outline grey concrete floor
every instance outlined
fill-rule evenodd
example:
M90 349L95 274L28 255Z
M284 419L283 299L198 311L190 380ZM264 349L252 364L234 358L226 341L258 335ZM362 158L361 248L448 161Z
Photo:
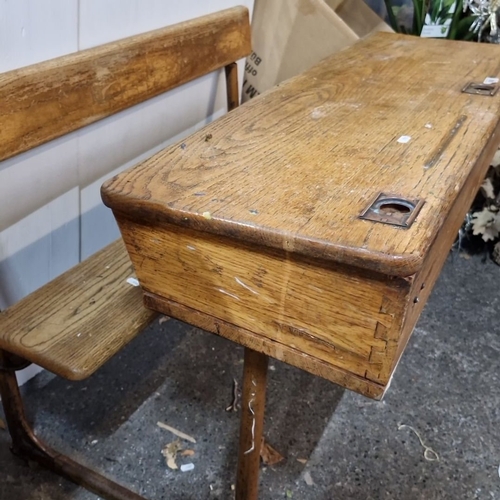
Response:
M283 463L261 469L260 499L366 500L371 499L431 500L436 499L500 499L500 268L477 257L466 259L455 255L447 263L396 372L390 389L383 402L372 401L281 363L271 362L265 430L267 440L287 458ZM238 414L224 411L231 401L232 379L241 380L242 350L225 340L172 320L159 325L158 321L90 379L74 384L43 372L23 388L29 413L40 435L55 446L152 499L232 499L238 435ZM0 431L0 500L94 500L98 497L36 466L24 463L10 454L8 432ZM197 444L186 443L196 454L178 460L178 464L192 462L196 468L189 472L168 470L160 451L174 437L155 423L163 421L197 438ZM424 445L435 451L440 460L426 460ZM429 450L426 458L435 458ZM305 465L296 459L307 459Z

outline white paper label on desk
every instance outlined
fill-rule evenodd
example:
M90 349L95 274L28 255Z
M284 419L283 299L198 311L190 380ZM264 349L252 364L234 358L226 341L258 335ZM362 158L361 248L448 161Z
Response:
M489 85L491 84L495 84L499 82L499 78L491 77L487 77L483 82L483 84Z

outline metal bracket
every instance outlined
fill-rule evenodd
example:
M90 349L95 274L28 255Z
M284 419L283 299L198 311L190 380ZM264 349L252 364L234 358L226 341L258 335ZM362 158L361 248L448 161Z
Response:
M469 82L462 90L461 92L475 95L494 96L498 90L498 85L494 84L488 84L480 82Z
M405 228L409 228L414 221L424 203L424 200L416 199L409 199L403 198L397 195L391 195L380 193L370 205L358 218L371 221Z

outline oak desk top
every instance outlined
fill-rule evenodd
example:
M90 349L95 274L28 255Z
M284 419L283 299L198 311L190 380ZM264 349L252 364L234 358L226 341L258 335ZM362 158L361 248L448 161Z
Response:
M290 79L137 166L108 181L101 190L105 204L112 207L144 293L145 305L371 397L379 398L383 395L458 231L500 141L500 92L496 94L497 84L483 84L486 79L500 76L500 46L430 39L380 33L328 58L302 75ZM462 91L472 81L472 94Z
M460 92L466 84L500 76L500 47L493 45L446 41L381 33L327 59L304 74L291 79L237 109L184 140L166 149L127 173L117 175L103 190L104 201L115 210L124 210L144 218L163 219L180 225L305 255L347 263L394 275L407 276L418 271L452 204L497 126L500 114L500 94L493 96L472 95ZM424 203L413 225L408 229L361 220L359 216L381 192L409 199L421 199Z

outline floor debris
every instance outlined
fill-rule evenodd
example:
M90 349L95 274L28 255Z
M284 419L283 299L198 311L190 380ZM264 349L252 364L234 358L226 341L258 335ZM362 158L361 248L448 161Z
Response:
M231 411L236 412L239 408L240 391L239 388L238 383L236 379L233 379L232 397L232 401L230 405L225 408L226 412L230 412Z
M314 482L311 476L311 475L308 471L304 473L304 480L308 486L310 486L314 485Z
M264 464L269 465L274 465L284 460L284 457L276 450L266 442L264 438L262 438L261 443L260 452L260 456Z
M178 439L168 444L163 448L161 453L165 457L167 466L174 471L178 469L176 462L176 457L177 453L181 450L181 444L180 439Z
M193 437L178 430L166 424L159 421L157 424L160 428L164 429L169 431L175 435L183 439L193 443L196 443L196 441Z
M306 465L305 464L307 463L307 459L299 458L295 459L302 464Z
M428 446L424 443L422 438L418 432L411 426L404 424L398 424L398 430L401 430L407 428L411 430L415 434L419 440L421 445L424 449L424 458L428 461L439 461L439 456L432 448Z
M193 463L189 463L181 465L180 470L183 472L185 472L193 470L195 467Z
M183 457L190 456L194 456L195 452L194 450L190 449L186 449L181 452L181 456L185 456Z
M158 322L160 325L164 323L169 321L171 318L167 316L164 315L160 317Z

